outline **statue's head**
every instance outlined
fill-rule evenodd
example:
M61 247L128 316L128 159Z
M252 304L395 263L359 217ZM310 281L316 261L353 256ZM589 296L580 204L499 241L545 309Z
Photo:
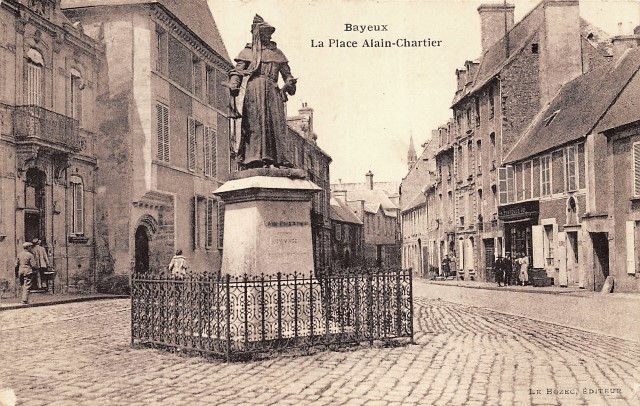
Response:
M252 23L251 32L255 33L257 29L260 37L263 42L270 40L271 36L276 29L268 23L264 21L262 17L256 14L254 18Z

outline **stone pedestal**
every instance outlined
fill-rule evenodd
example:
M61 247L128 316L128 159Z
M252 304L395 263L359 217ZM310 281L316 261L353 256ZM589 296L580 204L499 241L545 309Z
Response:
M221 273L234 276L285 273L301 272L307 275L314 270L311 224L311 200L314 194L322 190L317 185L306 179L304 171L284 169L253 169L236 173L234 178L212 193L221 198L225 205L224 232L224 244Z

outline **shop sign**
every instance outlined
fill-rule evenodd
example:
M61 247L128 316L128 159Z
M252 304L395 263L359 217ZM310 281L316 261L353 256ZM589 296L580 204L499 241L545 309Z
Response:
M539 213L539 201L530 201L498 207L498 218L503 221L512 220L526 219L528 218L537 217Z

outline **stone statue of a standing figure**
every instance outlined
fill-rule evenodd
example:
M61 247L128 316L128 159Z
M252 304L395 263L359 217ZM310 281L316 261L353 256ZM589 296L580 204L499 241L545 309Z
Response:
M286 148L283 144L287 129L284 104L287 100L287 94L294 95L296 91L296 80L291 74L287 59L270 38L275 29L256 14L251 28L252 36L252 43L246 45L235 60L237 65L229 74L229 86L231 97L237 97L244 77L248 77L242 110L241 135L237 158L241 169L291 166L286 156ZM283 77L284 83L282 90L278 86L279 75Z

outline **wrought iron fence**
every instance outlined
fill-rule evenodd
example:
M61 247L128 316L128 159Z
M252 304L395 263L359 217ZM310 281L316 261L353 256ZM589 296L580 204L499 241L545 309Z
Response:
M319 278L298 274L251 277L235 277L214 275L209 273L188 274L183 279L154 274L137 274L132 277L131 292L131 344L154 345L186 349L222 357L228 360L260 353L293 349L305 349L315 346L345 345L383 341L413 340L412 270L385 270L323 276Z

